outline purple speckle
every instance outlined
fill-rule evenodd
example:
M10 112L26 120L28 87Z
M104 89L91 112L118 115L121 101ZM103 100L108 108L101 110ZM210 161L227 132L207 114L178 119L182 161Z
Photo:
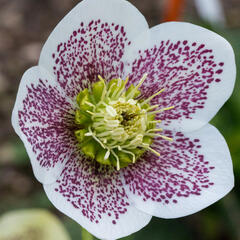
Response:
M108 76L107 80L115 78L121 77L123 71L121 59L124 53L124 47L130 44L123 26L109 24L105 22L102 22L100 19L96 21L91 21L87 24L81 23L80 28L74 31L67 41L59 44L56 50L53 54L56 54L57 60L54 67L54 73L60 86L62 87L68 96L73 97L83 88L88 87L88 83L82 80L87 80L91 82L96 81L99 74L102 76Z
M209 179L209 173L213 170L212 166L209 166L209 162L204 161L204 156L200 154L197 146L202 142L198 139L192 139L185 137L183 133L180 132L176 133L164 130L163 135L171 137L175 140L172 142L167 141L160 138L156 138L152 146L157 151L161 153L159 158L149 152L145 153L142 158L138 160L138 164L131 165L129 168L124 169L124 177L130 191L134 194L136 194L141 197L143 201L152 200L150 201L166 204L177 203L177 199L190 197L194 195L201 195L203 189L208 188L211 186Z
M157 118L161 119L165 126L169 125L174 120L186 118L191 119L193 114L204 108L208 95L208 90L211 85L218 83L223 70L218 68L219 65L223 66L223 62L218 62L214 59L213 50L206 47L204 44L190 43L186 40L173 42L169 40L165 41L161 41L159 45L151 48L139 53L139 57L134 60L132 67L131 83L137 84L138 81L144 73L148 73L148 77L142 85L141 88L143 98L147 98L152 95L157 91L163 88L166 90L160 96L153 99L151 103L160 105L164 108L165 107L174 106L174 110L170 110L159 114Z

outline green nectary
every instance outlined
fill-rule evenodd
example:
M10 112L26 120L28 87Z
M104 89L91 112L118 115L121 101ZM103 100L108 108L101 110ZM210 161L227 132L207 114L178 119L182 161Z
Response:
M86 156L99 163L105 165L112 165L119 169L127 166L131 163L135 163L138 158L148 149L158 155L160 154L150 147L154 137L159 136L171 141L171 139L156 133L163 130L155 126L161 120L155 120L155 113L170 109L173 107L153 111L159 105L150 106L149 102L152 98L161 93L163 89L145 100L139 100L135 99L141 94L139 88L147 76L145 73L137 86L131 85L127 90L126 87L128 80L114 79L107 83L100 75L98 81L93 83L90 89L85 88L77 96L77 100L78 108L75 113L75 122L79 129L75 131L75 135L79 143L81 150Z

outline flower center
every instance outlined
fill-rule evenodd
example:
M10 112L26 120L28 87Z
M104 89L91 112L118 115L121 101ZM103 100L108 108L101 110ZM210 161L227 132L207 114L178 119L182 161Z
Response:
M155 110L159 105L150 106L149 102L156 96L161 93L164 89L156 93L147 99L135 99L141 95L139 88L148 75L144 74L137 86L131 85L127 90L126 87L128 77L125 81L121 79L113 79L108 83L99 75L99 81L92 84L91 89L86 88L77 95L77 101L78 107L75 113L75 122L79 129L75 131L75 135L78 141L82 152L87 156L101 164L106 165L114 165L118 170L123 167L127 166L131 163L135 163L138 158L148 149L159 156L160 154L150 147L154 137L159 136L167 140L173 140L157 133L163 130L155 126L161 120L155 120L156 113L173 108L172 107Z

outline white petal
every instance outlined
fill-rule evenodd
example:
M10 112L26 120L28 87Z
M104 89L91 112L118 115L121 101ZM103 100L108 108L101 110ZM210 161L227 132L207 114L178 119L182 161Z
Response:
M217 201L227 194L232 188L234 184L233 168L231 158L228 147L224 139L217 129L210 125L207 125L199 130L185 134L167 132L174 138L173 142L158 139L155 145L155 149L161 154L159 158L151 155L145 155L145 159L135 164L132 169L126 169L124 177L128 186L126 190L129 197L135 204L137 208L151 215L164 218L173 218L182 217L199 211Z
M133 83L137 83L146 72L148 75L141 87L144 97L149 97L159 90L165 88L164 92L153 99L152 104L159 104L159 108L174 106L174 109L160 113L158 117L162 120L165 128L176 130L190 131L195 130L205 125L217 112L230 96L233 90L236 74L236 69L233 50L229 43L224 39L215 33L201 27L189 23L173 22L158 25L147 31L134 42L129 48L125 57L133 63L129 70L130 78Z
M93 235L101 239L117 239L128 235L139 230L149 223L151 216L141 211L130 205L118 172L107 169L100 169L98 165L94 166L92 161L84 158L78 159L82 156L75 155L66 165L66 167L62 173L60 178L56 183L49 185L44 185L44 189L48 197L55 207L65 214L72 218Z
M65 162L73 150L73 140L71 131L69 131L68 126L69 122L67 122L68 114L71 118L71 103L58 88L55 81L52 78L42 67L34 67L25 72L20 83L16 100L12 115L12 125L24 144L32 164L33 170L36 177L40 182L49 183L54 182L61 172Z
M66 91L69 96L73 96L77 94L81 88L87 87L89 82L96 81L99 74L108 80L114 77L121 77L124 63L121 60L125 47L131 44L131 40L144 30L149 29L145 19L139 11L127 1L123 0L85 0L80 3L58 24L49 37L42 50L39 62L39 64L47 69L51 74L55 76L60 84Z

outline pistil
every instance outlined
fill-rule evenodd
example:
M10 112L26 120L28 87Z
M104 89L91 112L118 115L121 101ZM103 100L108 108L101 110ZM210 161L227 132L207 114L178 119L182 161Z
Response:
M165 89L162 89L145 100L138 98L141 93L139 89L147 77L145 73L136 86L132 85L127 89L128 77L124 80L120 79L113 79L108 83L99 75L99 81L93 84L91 89L85 89L78 94L77 98L78 108L75 115L75 122L79 129L75 131L75 134L82 152L93 160L105 165L113 165L119 170L131 163L135 163L142 154L146 151L150 151L159 156L160 154L150 146L156 136L170 141L173 139L157 133L164 130L155 126L162 120L155 120L156 114L173 108L173 106L156 110L159 106L149 104L153 98L162 93Z

